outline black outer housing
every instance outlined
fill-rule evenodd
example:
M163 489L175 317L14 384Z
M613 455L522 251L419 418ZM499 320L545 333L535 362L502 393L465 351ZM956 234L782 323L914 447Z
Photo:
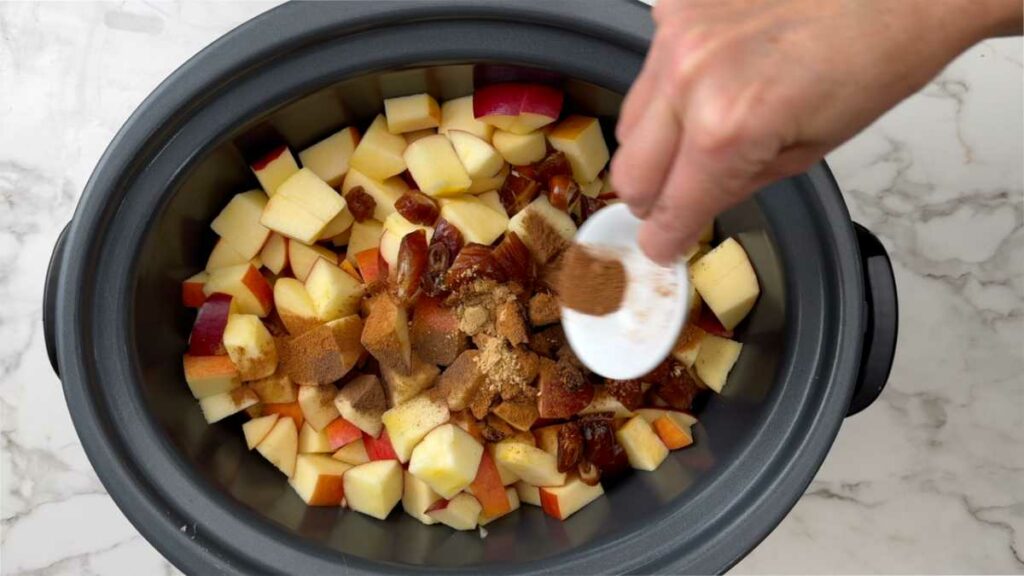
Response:
M526 573L721 572L739 560L774 528L804 491L827 452L844 416L867 406L884 387L896 342L896 298L891 266L882 245L864 229L855 231L833 178L823 162L801 176L774 185L718 221L721 233L739 235L752 258L765 291L740 337L747 347L724 396L712 399L702 416L695 449L678 452L655 474L635 474L562 525L531 509L490 526L488 540L391 517L385 525L342 511L307 511L257 457L244 453L235 425L205 426L175 367L188 329L188 314L171 310L179 281L203 265L194 254L168 274L169 252L200 249L194 239L233 189L221 190L190 216L175 198L202 158L238 135L242 125L305 94L350 77L389 69L454 62L504 62L549 69L624 94L638 71L653 30L646 7L629 2L451 1L287 4L258 17L226 35L175 71L135 112L109 146L87 186L72 222L59 241L48 273L44 318L48 350L61 379L76 428L100 479L129 519L166 557L187 573L451 572ZM412 539L445 552L414 563L383 541ZM336 525L346 530L343 538L329 535ZM204 454L220 445L225 454Z

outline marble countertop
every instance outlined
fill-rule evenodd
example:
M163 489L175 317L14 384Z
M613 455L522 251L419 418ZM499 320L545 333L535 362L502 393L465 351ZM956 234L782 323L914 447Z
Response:
M893 257L901 299L899 348L889 385L874 407L844 423L831 453L804 497L776 530L734 570L738 573L1024 572L1024 304L1024 186L1021 40L985 41L955 62L935 81L829 157L854 218L879 234ZM126 521L96 478L79 444L43 344L40 304L45 269L56 235L71 215L79 194L106 145L137 104L170 72L213 39L274 4L260 3L0 3L0 346L0 441L2 481L2 574L151 574L176 572Z

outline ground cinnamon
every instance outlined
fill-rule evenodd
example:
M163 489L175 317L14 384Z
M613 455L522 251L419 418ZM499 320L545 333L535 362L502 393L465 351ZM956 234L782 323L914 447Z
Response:
M557 289L560 300L565 306L589 315L602 316L617 311L622 305L626 287L626 272L621 260L574 243L563 255L560 269L557 278Z

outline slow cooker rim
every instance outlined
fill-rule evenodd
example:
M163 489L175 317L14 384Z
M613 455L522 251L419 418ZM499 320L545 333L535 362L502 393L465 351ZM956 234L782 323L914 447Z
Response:
M123 168L118 169L112 155L126 146L125 142L132 136L137 137L140 130L149 133L143 128L147 123L151 126L154 122L143 122L143 119L150 110L162 90L179 76L189 67L197 66L202 56L208 52L206 50L180 69L152 96L141 106L110 145L88 186L69 233L72 240L71 245L86 245L81 242L75 242L76 238L83 240L89 238L88 232L91 227L84 222L90 222L93 228L101 221L99 217L103 202L102 196L104 180L113 181L126 181ZM76 413L72 411L78 429L93 427L104 428L104 422L98 413L98 406L94 405L87 395L83 398L86 388L70 386L75 378L86 371L82 358L74 357L73 352L74 346L69 346L62 336L60 346L61 365L65 367L65 389L70 406L75 395L82 401L78 406L85 406L88 410L87 414ZM834 191L834 195L829 197L830 201L825 203L831 206L834 217L840 220L833 220L833 226L839 226L832 231L837 233L837 243L846 245L846 253L850 254L849 250L850 246L855 250L856 245L853 241L852 230L842 202L832 182L828 187L829 182L819 182L819 186L826 186L822 190ZM76 308L73 303L69 304L65 293L59 300L60 306L58 314L59 318L67 318L70 312L70 322L64 322L64 326L79 326L82 319L82 310ZM66 255L61 265L64 278L70 279L83 277L88 263L81 260L75 261ZM111 448L102 441L90 442L91 446L86 447L92 461L102 458L108 459L108 466L111 459L116 459L116 455L111 452ZM155 507L138 516L149 515L150 518L158 517L162 512ZM825 446L827 446L838 429L838 423L842 418L836 418L836 422ZM136 154L134 150L128 155L133 158L144 156L146 151L141 150ZM210 551L210 557L205 560L212 561L212 565L218 565L218 558ZM812 179L817 172L819 180L825 172L820 167L812 172ZM231 33L221 41L245 31L245 26ZM841 217L845 217L845 228L849 228L849 238L843 238L846 234L841 222ZM276 10L262 17L258 20L279 14ZM114 188L106 188L108 195L116 191ZM847 324L847 328L852 330L856 322ZM760 536L766 535L775 522L771 522L769 529ZM817 467L816 463L810 469L812 474ZM75 330L66 330L62 333L75 333ZM852 391L852 386L845 386L846 391ZM293 10L293 8L286 7L277 10ZM143 504L153 504L142 498ZM86 443L87 435L83 435L83 443ZM790 505L783 505L784 510L788 510ZM120 164L129 164L122 158ZM181 557L168 554L172 559ZM100 471L101 467L97 466L97 472L103 475ZM104 480L116 481L120 480L111 478ZM220 564L223 568L227 569L227 564ZM851 342L859 342L855 337ZM153 140L147 138L143 139L148 142ZM208 568L209 564L201 565ZM105 431L111 434L115 431ZM845 410L845 403L841 408ZM798 490L802 492L803 486ZM116 499L119 498L112 492ZM733 561L738 560L738 555ZM465 3L462 8L469 4Z

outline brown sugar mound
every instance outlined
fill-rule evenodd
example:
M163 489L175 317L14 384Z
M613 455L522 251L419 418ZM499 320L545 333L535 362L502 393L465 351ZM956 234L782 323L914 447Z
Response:
M557 277L558 294L564 305L585 314L599 316L610 314L621 307L626 287L626 276L625 269L621 261L615 258L606 256L574 243L566 252L562 260L562 265Z

